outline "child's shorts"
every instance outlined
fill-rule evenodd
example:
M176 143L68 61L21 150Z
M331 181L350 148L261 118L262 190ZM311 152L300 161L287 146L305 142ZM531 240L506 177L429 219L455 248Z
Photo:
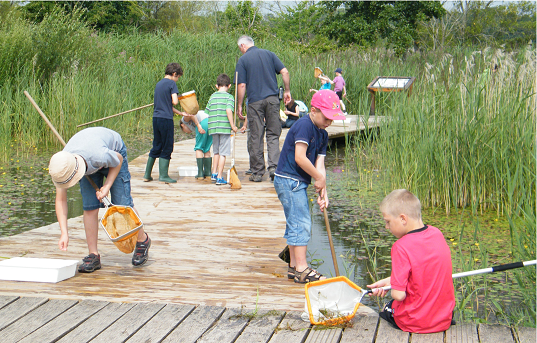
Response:
M123 157L123 162L119 172L110 190L111 202L115 205L134 206L133 199L131 195L131 188L130 184L131 176L128 168L127 151L124 143L123 146L119 152ZM79 181L82 198L84 211L90 211L104 207L104 204L99 201L96 196L96 191L85 176ZM100 189L102 187L104 178L108 175L109 168L103 168L89 176Z
M393 310L392 305L394 300L391 300L391 301L384 305L383 311L379 313L379 317L383 318L385 320L397 329L401 330L400 329L397 325L393 317Z
M217 154L221 156L227 156L231 155L231 136L228 134L213 134L212 136L211 134L213 141L213 154Z
M288 178L281 177L276 175L274 179L274 186L280 201L283 207L286 220L286 229L283 237L287 239L287 244L293 246L307 246L311 236L311 219L307 193L308 184Z
M208 134L208 118L207 118L203 120L202 120L200 124L201 125L203 130L205 130L205 134L200 134L197 127L197 125L195 129L196 133L195 145L194 150L199 150L203 151L203 153L210 151L210 149L213 143L213 138L212 136Z

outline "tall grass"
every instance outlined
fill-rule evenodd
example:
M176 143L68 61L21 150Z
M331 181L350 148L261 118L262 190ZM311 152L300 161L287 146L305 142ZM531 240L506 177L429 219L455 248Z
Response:
M512 257L514 261L535 259L536 158L535 143L536 132L535 109L535 81L536 51L529 47L519 52L507 53L502 50L473 51L461 49L440 55L409 54L406 61L394 61L393 65L383 70L377 69L378 75L402 76L418 76L411 96L401 93L379 94L378 113L389 117L378 134L365 141L354 155L359 171L374 163L385 173L389 182L387 192L396 188L406 188L417 194L425 207L441 208L448 214L455 209L470 211L475 218L473 228L460 227L462 238L464 230L471 230L475 242L479 245L481 233L478 216L484 212L495 211L497 217L506 217L510 220ZM510 274L517 282L525 301L512 312L503 311L503 305L496 299L489 297L487 279L456 282L461 295L458 307L464 319L475 318L475 312L467 313L467 302L478 304L487 308L486 313L498 312L503 320L516 324L521 320L524 325L535 325L535 268L526 268ZM454 266L461 270L479 269L488 266L486 242L481 242L481 248L473 253L454 251ZM400 69L402 73L391 74L391 68ZM497 72L491 72L493 64L500 66Z

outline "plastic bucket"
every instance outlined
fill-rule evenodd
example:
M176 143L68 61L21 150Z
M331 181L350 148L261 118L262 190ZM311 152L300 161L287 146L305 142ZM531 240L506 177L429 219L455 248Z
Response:
M195 92L194 90L192 91L181 94L178 99L181 106L186 113L194 115L199 111L199 107Z

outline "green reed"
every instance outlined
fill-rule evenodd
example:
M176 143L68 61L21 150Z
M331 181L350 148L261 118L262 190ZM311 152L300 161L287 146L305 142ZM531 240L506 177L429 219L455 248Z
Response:
M387 66L380 61L370 67L383 66L375 71L380 75L417 76L411 97L404 93L384 93L377 96L377 114L386 115L389 119L381 128L379 134L359 141L353 157L359 171L363 173L366 180L369 167L376 162L388 181L386 192L396 188L406 188L417 194L425 208L440 208L448 215L458 209L469 211L473 219L472 227L460 226L460 241L470 235L477 244L486 245L487 241L479 242L482 235L480 216L493 210L499 218L507 217L511 221L511 261L535 259L535 82L536 51L530 48L518 52L508 53L502 50L486 49L482 51L459 50L441 55L410 54L405 62L392 60L398 74L390 74L393 66ZM506 312L503 300L492 297L489 293L491 287L486 276L456 282L458 297L457 307L463 319L488 320L490 314L512 325L522 321L524 325L535 325L535 267L508 273L506 287L513 287L513 279L520 288L516 294L524 297L524 304ZM461 271L487 267L491 251L481 248L477 250L453 250L454 267ZM497 72L491 72L493 63L500 66Z

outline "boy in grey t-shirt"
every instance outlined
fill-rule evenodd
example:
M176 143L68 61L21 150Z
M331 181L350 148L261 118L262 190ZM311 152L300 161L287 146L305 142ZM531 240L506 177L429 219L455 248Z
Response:
M120 135L115 131L102 127L86 128L75 134L68 142L63 150L53 155L49 165L49 172L56 187L56 213L61 232L60 239L58 245L61 250L67 250L69 240L67 222L67 189L79 182L83 201L83 216L89 255L85 257L78 270L82 272L90 273L101 268L100 257L97 247L98 235L98 210L102 207L101 200L111 192L112 203L117 205L130 206L135 210L130 191L130 174L128 168L127 149ZM138 232L137 242L132 261L133 265L138 266L146 263L151 240L142 228ZM96 191L84 175L89 176L100 190Z

